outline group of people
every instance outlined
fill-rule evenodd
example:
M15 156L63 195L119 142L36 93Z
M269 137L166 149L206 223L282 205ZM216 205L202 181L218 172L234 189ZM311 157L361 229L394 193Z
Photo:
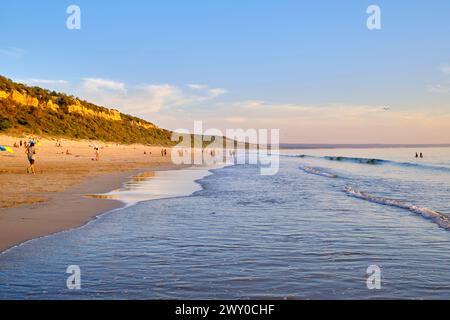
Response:
M167 157L167 149L162 149L161 152L161 156L163 157Z
M424 156L422 152L420 152L420 154L416 152L415 158L424 158Z
M24 141L21 139L19 143L17 142L14 143L13 147L16 148L20 148L24 146L27 147L27 146L31 141L35 141L34 140L33 138L30 138L29 142L25 141Z
M22 139L18 142L13 143L14 148L20 148L24 147L28 162L27 173L30 174L36 174L35 166L36 162L36 145L38 144L37 139L30 137L28 141ZM93 146L94 150L94 157L92 160L96 161L100 161L100 150L101 148L97 146ZM55 147L62 148L62 143L58 140ZM67 155L72 155L68 149L67 149L65 153ZM166 153L167 155L167 150Z

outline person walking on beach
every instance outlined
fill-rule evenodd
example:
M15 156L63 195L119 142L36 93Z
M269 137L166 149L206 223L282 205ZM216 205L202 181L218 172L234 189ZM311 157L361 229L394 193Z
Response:
M95 152L95 161L99 161L100 159L100 154L99 147L96 147L94 148Z
M31 174L29 173L35 174L35 167L34 169L35 163L35 156L36 152L35 147L35 143L32 141L28 144L27 145L25 153L27 154L28 162L29 160L29 165L27 169L27 173Z

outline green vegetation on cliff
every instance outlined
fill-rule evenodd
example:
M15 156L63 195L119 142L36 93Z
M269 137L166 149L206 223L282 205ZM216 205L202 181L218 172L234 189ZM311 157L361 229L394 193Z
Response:
M170 146L175 144L171 139L171 132L139 118L124 114L116 110L104 108L68 95L47 90L37 87L32 87L16 83L0 75L0 133L15 135L29 134L52 137L62 137L70 139L81 139L98 140L128 144L135 143Z

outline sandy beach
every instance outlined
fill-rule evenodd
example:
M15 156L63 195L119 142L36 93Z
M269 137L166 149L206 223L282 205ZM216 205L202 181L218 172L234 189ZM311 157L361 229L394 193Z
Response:
M36 175L27 174L26 169L28 164L24 148L13 148L14 154L4 152L0 153L0 219L0 252L28 240L84 225L95 216L120 206L120 202L111 200L89 198L84 195L108 192L119 187L128 179L140 172L175 169L178 167L171 163L170 148L166 157L161 156L161 147L152 147L140 145L123 145L101 142L60 140L61 147L57 146L57 140L41 139L36 150ZM21 139L16 137L0 136L0 145L13 147L14 143L19 143ZM100 146L100 161L94 161L95 155L93 146Z

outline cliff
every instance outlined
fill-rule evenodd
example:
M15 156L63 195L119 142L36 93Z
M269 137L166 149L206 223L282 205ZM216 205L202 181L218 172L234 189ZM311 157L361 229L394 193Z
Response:
M171 140L171 132L158 127L152 123L120 112L93 104L75 97L37 87L32 87L14 82L0 75L0 133L18 135L29 134L77 139L89 139L125 143L137 143L161 145L175 145Z

